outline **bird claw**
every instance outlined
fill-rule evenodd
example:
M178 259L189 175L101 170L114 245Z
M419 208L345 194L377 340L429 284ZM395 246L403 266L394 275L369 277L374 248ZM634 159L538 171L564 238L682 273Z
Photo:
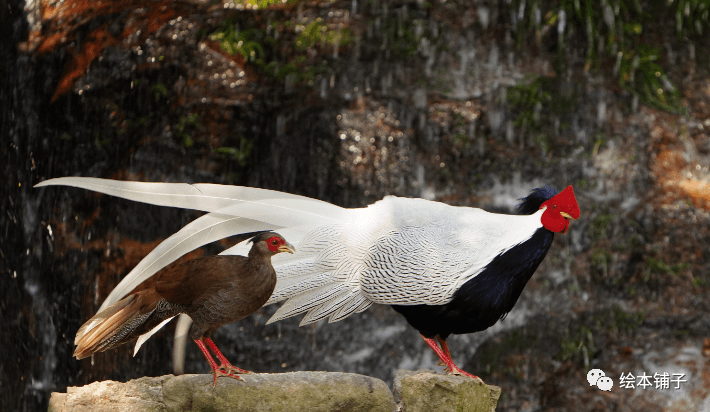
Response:
M482 384L484 383L482 379L479 377L475 375L466 372L455 366L452 368L448 366L444 369L444 372L449 374L451 375L462 376L470 378L476 381L477 383Z
M217 387L216 386L218 378L222 376L228 377L232 378L236 380L243 381L243 378L238 375L247 374L252 374L252 372L238 368L230 364L226 365L221 363L214 371L214 377L213 386Z
M232 365L221 365L217 368L226 375L235 374L252 374L252 372L236 367Z
M214 374L213 387L216 387L217 381L219 377L223 376L232 378L236 380L243 381L243 378L237 374L231 372L227 372L227 371L221 368L217 368L219 369L214 370Z

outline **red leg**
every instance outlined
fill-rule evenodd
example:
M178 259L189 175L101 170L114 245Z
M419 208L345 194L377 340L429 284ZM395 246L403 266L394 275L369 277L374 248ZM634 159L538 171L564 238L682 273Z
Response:
M212 357L204 343L203 340L193 339L198 346L209 363L213 371L214 375L213 386L216 386L217 380L219 376L225 376L233 378L239 380L243 379L239 376L226 370L222 365L218 366ZM220 351L218 353L224 358ZM214 345L213 341L210 346ZM216 348L216 344L214 347Z
M467 373L456 366L452 359L446 340L437 335L436 338L441 345L441 349L434 339L424 337L423 335L420 335L428 345L437 355L446 367L444 371L450 374L466 376L482 382L480 378L474 375Z
M437 335L436 338L437 341L447 357L452 360L452 357L449 349L446 340Z
M444 355L449 359L453 360L447 344L446 340L442 339L439 335L436 335L436 340L443 351ZM442 361L441 360L438 364L438 365L443 366L448 366L447 364ZM448 369L445 370L448 371Z
M202 338L212 350L218 358L220 360L221 364L219 368L229 372L234 372L242 374L250 374L251 372L231 365L231 364L221 352L211 338Z

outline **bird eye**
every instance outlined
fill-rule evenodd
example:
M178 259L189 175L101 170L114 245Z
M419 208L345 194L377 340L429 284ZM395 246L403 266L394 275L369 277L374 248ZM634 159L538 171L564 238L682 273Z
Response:
M557 209L557 205L555 204L553 204L553 209Z
M278 240L274 239L273 241L272 239L272 245L278 245Z

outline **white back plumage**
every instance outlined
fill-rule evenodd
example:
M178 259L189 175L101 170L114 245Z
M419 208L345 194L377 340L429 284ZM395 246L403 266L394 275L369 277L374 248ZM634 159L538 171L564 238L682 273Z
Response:
M267 304L287 300L268 322L272 322L306 312L301 325L327 318L333 322L365 309L373 303L407 305L429 304L436 305L448 303L463 283L480 273L493 258L530 238L540 226L541 211L531 216L517 216L488 213L480 209L450 206L442 203L424 200L389 196L365 209L351 209L349 221L336 225L324 225L314 229L299 241L296 255L274 263L279 279L276 290Z
M267 304L285 301L268 323L306 312L301 325L327 318L333 322L366 309L373 303L408 305L426 304L435 305L448 303L461 285L478 274L499 254L528 239L541 225L541 212L527 216L492 214L476 208L456 207L433 201L388 196L367 208L345 209L316 199L263 189L207 184L189 184L125 182L91 178L69 177L45 181L36 186L65 185L79 187L146 203L209 211L163 242L137 265L109 295L100 310L121 299L143 281L184 254L205 244L228 236L260 230L275 230L296 247L296 255L279 254L271 260L278 277L276 289ZM246 254L250 246L242 243L222 253Z

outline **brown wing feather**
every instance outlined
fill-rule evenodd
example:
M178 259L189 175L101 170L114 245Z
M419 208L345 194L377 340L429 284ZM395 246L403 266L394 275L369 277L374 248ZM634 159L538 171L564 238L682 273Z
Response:
M185 305L189 305L201 300L207 295L214 293L214 285L222 285L235 278L237 274L242 273L247 265L248 259L243 256L210 256L186 261L167 267L157 277L155 289L166 301Z

